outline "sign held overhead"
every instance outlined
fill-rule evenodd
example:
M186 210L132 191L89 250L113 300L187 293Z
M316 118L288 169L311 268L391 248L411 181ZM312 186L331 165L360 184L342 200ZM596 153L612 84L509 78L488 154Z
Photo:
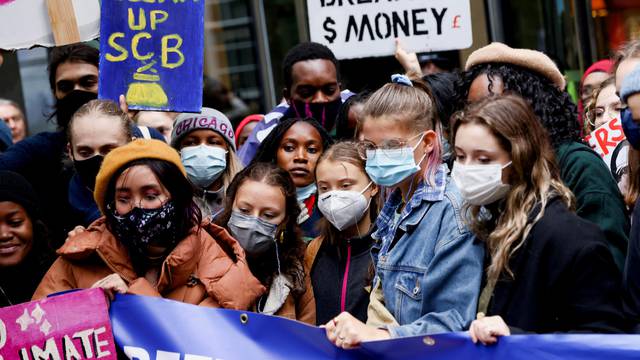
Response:
M470 47L472 43L470 0L307 0L311 41L324 44L330 48L339 59L385 56L392 55L396 49L393 39L400 38L409 52L428 52L461 49Z
M204 28L204 0L102 0L102 14L110 14L101 18L99 97L116 101L123 93L131 110L154 110L184 112L201 112L202 97Z

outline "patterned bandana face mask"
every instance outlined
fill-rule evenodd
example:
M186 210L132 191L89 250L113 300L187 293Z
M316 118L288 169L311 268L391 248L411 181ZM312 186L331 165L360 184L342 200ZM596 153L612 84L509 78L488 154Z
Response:
M119 215L112 207L108 207L113 216L113 221L111 227L117 239L123 243L130 251L147 258L147 246L152 245L166 247L167 251L171 251L178 242L176 231L177 221L177 215L175 207L172 201L168 201L162 207L155 209L144 209L136 207L124 215Z

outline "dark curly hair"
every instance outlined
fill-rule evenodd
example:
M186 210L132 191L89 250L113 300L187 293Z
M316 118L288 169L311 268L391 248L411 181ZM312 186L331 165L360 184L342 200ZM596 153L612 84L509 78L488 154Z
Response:
M456 112L456 102L455 83L459 78L459 74L455 73L444 72L423 76L422 78L430 87L435 102L438 119L443 127L443 132L447 133L449 130L449 124L451 116Z
M456 82L456 88L458 109L464 108L467 103L467 99L471 83L479 76L484 74L488 76L489 82L489 91L493 93L493 81L497 78L502 80L505 92L514 93L522 97L529 102L538 118L549 134L552 145L555 148L564 143L573 141L580 142L580 129L577 117L577 108L570 98L568 93L557 88L549 79L530 70L516 65L505 63L487 63L477 65L461 74L460 80Z
M284 220L278 229L277 238L279 242L278 251L281 264L281 273L290 276L294 286L292 291L296 295L300 295L306 290L304 280L305 274L303 264L306 246L302 240L297 221L300 211L296 196L296 189L292 179L286 171L271 163L258 162L249 166L238 173L227 189L223 213L216 219L216 223L226 229L233 210L233 205L239 188L248 180L259 182L279 188L285 197L285 207L286 215ZM259 259L249 259L249 265L252 272L265 286L269 287L277 273L278 260L270 254Z
M293 82L292 74L293 66L298 62L318 59L331 61L334 64L339 83L340 79L339 63L332 51L324 45L313 42L303 42L291 48L284 57L282 66L283 68L284 80L284 84L286 88L290 89Z
M250 164L261 162L276 163L277 152L281 141L287 131L296 123L300 121L305 122L313 126L319 133L322 139L323 149L327 149L333 144L333 140L324 127L313 118L288 118L280 121L279 123L269 134L263 141L257 151L256 155Z

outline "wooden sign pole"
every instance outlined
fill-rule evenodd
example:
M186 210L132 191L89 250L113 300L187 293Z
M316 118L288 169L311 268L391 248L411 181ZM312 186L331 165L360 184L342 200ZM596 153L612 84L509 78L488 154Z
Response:
M48 12L54 37L56 45L60 46L80 42L80 36L73 6L72 0L47 0Z

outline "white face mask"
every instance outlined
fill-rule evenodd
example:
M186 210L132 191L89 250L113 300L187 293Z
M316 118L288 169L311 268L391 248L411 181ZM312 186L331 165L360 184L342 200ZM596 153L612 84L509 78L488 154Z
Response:
M465 200L472 205L481 206L490 204L504 198L511 188L509 184L502 184L502 170L511 165L511 161L505 165L497 164L469 165L465 165L455 162L452 173L452 177L462 196Z
M337 190L328 192L320 195L318 203L318 208L325 217L337 230L341 231L350 226L358 223L363 217L369 206L371 199L367 200L363 193L372 185L371 181L361 192L353 191L349 191Z

